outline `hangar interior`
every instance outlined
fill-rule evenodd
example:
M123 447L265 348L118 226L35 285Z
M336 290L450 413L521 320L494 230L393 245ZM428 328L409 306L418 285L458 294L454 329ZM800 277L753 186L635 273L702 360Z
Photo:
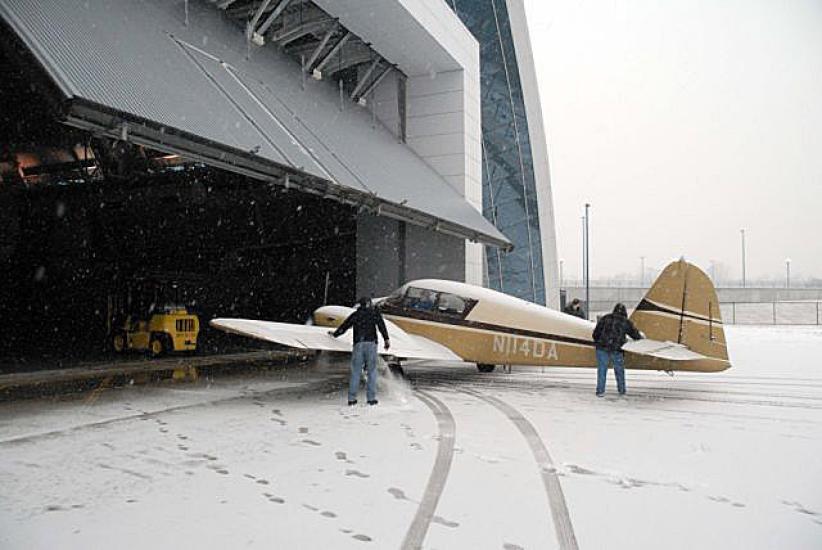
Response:
M16 107L3 112L0 128L2 184L0 188L0 270L0 308L6 321L1 347L6 358L73 358L93 356L106 351L114 301L131 301L133 309L148 308L156 300L182 302L204 320L219 314L302 322L319 303L353 303L355 291L356 213L350 206L263 182L126 143L118 143L58 124L46 98L23 73L13 70L0 83L0 103ZM225 351L229 341L206 329L201 335L200 348L205 351ZM3 55L4 68L13 62Z

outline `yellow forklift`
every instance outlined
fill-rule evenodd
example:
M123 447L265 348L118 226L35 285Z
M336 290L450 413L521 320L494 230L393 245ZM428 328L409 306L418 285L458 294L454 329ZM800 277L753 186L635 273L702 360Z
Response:
M195 353L200 326L198 317L179 301L179 289L175 283L163 283L148 279L136 279L124 291L111 294L108 301L109 313L108 331L112 349L119 354L130 350L146 352L155 357L169 353L184 352ZM175 299L169 299L171 294Z

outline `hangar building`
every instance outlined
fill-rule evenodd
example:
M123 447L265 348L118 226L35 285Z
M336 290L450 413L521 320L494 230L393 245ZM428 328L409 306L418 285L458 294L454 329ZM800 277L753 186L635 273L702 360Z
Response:
M361 293L381 295L412 278L440 277L488 285L536 302L557 306L556 255L545 143L522 4L513 0L183 0L0 0L3 64L9 77L0 86L3 103L0 158L0 270L9 283L0 292L3 309L24 320L5 350L76 346L103 339L116 296L158 280L171 282L177 297L207 317L215 314L296 320L324 301L351 301Z

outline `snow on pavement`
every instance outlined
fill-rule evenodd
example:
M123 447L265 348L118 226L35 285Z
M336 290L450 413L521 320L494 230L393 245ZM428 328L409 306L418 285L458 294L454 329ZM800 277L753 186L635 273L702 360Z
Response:
M423 548L611 548L820 548L822 539L822 327L726 327L734 368L719 374L628 373L629 396L616 398L611 378L606 399L593 397L593 370L515 368L513 373L480 374L470 365L411 366L408 382L381 378L380 406L346 408L344 371L336 365L313 366L183 384L120 388L60 398L0 404L0 548L176 548L182 545L204 548L401 548L421 539Z

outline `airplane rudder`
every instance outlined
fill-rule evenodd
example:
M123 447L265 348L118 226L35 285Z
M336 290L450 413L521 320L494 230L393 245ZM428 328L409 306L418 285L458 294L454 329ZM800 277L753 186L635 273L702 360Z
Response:
M680 343L694 351L715 359L727 360L727 350L719 303L715 288L709 277L700 268L683 260L673 262L666 267L640 302L631 317L635 325L650 339Z

